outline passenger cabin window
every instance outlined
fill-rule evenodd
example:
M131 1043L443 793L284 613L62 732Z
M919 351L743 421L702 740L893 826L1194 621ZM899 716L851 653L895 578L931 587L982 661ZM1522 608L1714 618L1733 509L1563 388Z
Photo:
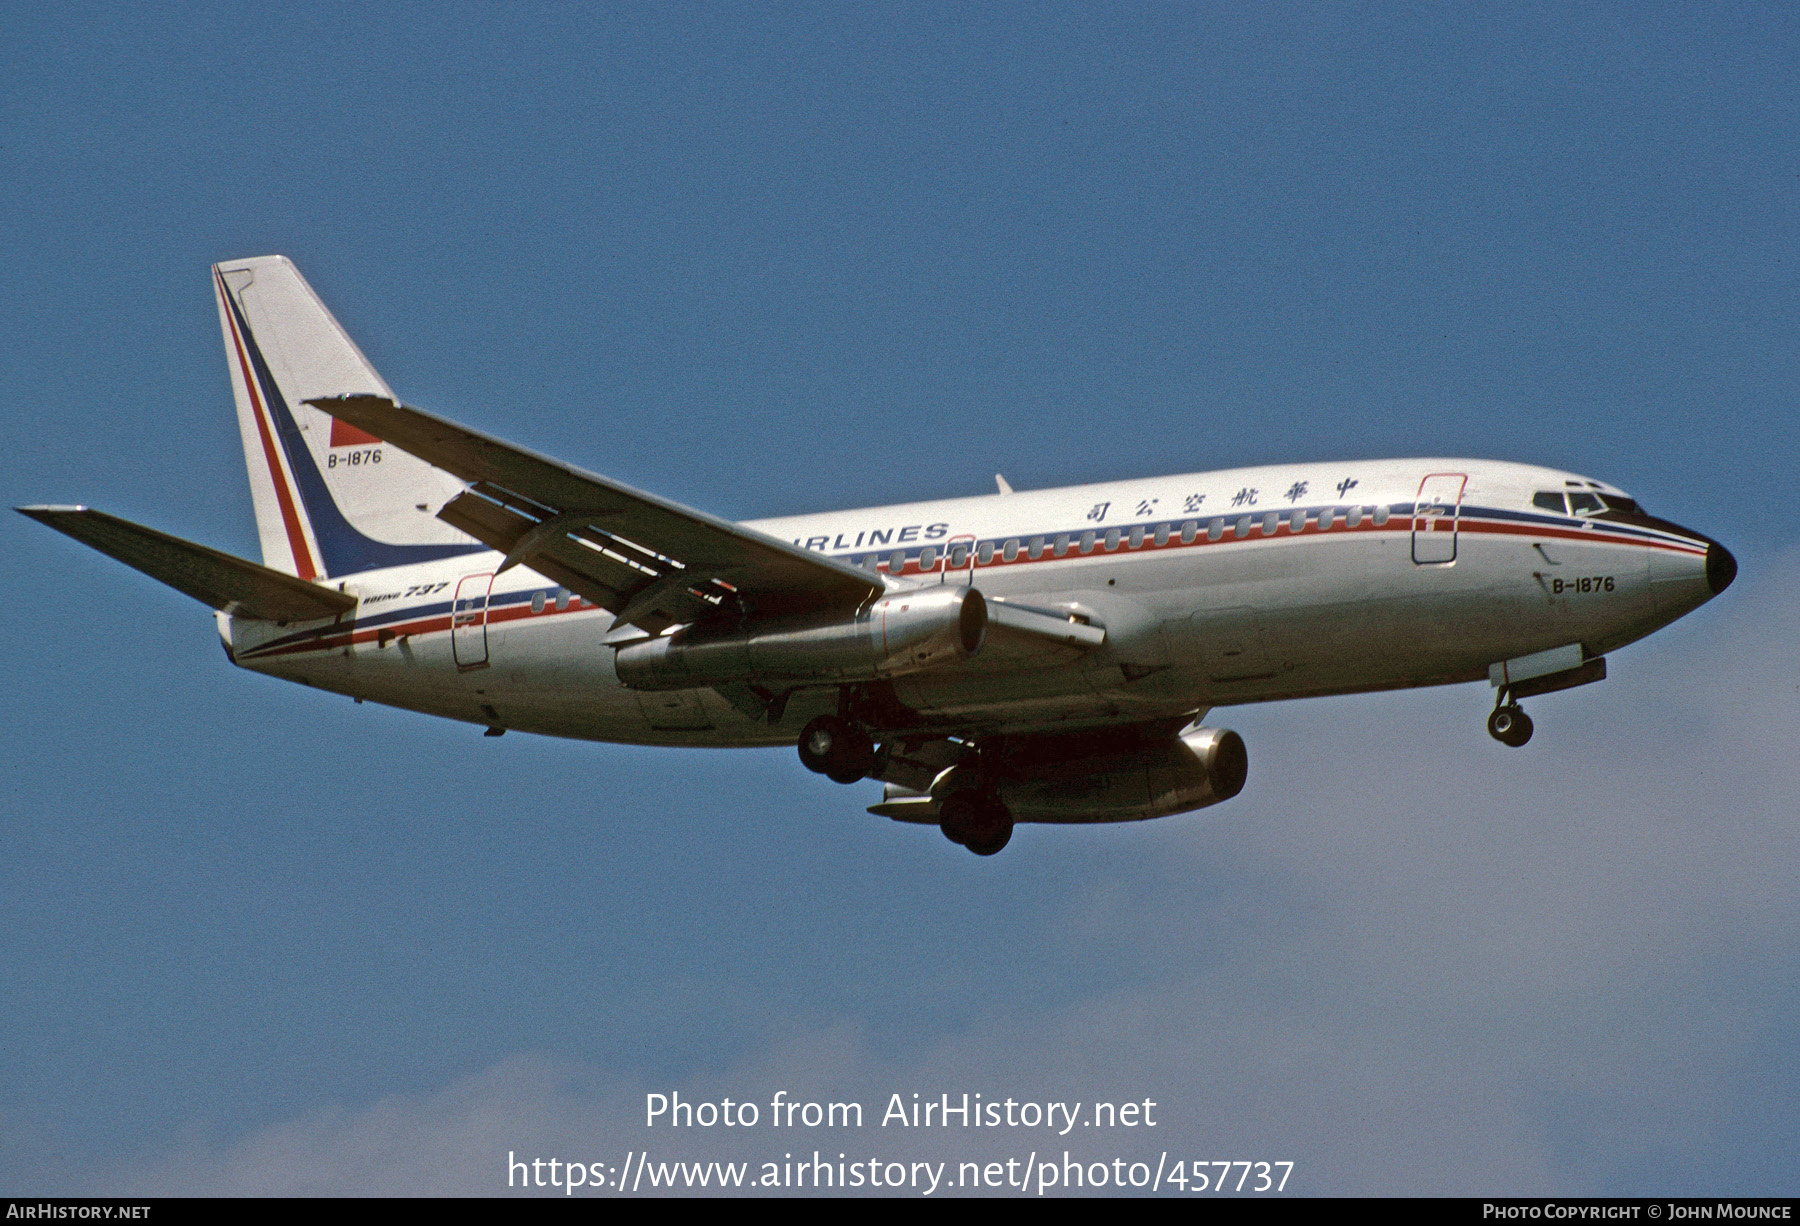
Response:
M948 553L950 569L958 569L964 567L967 561L967 546L960 544L950 546Z
M546 606L546 594L542 591L538 591L533 593L531 600L531 606L533 613L543 613Z
M1180 538L1184 544L1192 544L1199 532L1199 526L1196 521L1190 520L1182 523Z
M919 559L920 571L927 571L934 568L937 558L937 553L934 547L927 547L921 551Z
M1542 491L1535 494L1532 501L1535 507L1559 514L1567 514L1562 493L1553 491Z
M1114 528L1107 531L1104 538L1104 549L1109 552L1116 550L1120 543L1121 535L1119 529Z
M1020 542L1016 538L1007 540L1004 544L1003 549L1003 557L1005 561L1010 562L1014 561L1018 555L1020 546Z
M978 560L981 565L986 565L992 562L996 548L992 542L982 542L978 551Z
M1374 507L1372 514L1372 519L1375 525L1379 526L1384 525L1388 522L1389 516L1389 508L1384 504Z
M1225 520L1220 517L1215 517L1209 523L1207 530L1208 541L1216 541L1222 538L1225 528Z
M902 573L906 567L907 555L905 551L896 551L889 557L889 573L895 575Z
M1029 547L1030 556L1034 559L1041 557L1043 554L1045 546L1045 538L1040 536L1035 536L1030 538Z
M1142 546L1145 534L1145 530L1142 524L1131 528L1128 539L1129 548L1136 549Z
M1290 530L1296 534L1304 530L1307 516L1305 511L1301 509L1295 509L1289 516Z
M1159 547L1167 545L1171 535L1172 527L1168 522L1155 527L1154 544Z

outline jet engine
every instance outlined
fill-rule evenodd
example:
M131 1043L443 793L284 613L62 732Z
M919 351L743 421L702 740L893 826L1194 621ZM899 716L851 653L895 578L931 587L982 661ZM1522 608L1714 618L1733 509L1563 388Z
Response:
M951 793L970 787L988 788L1017 822L1096 823L1149 819L1197 809L1229 799L1241 792L1247 777L1247 753L1241 737L1228 729L1196 728L1164 741L1103 748L1094 752L1054 757L1033 753L1005 757L997 770L982 775L972 762L947 770L932 786L931 797L939 806Z
M985 642L989 615L985 599L972 587L941 586L891 593L847 617L827 618L811 616L711 625L701 623L618 648L615 671L623 685L638 690L673 690L749 681L764 683L842 683L875 680L933 668L975 655Z

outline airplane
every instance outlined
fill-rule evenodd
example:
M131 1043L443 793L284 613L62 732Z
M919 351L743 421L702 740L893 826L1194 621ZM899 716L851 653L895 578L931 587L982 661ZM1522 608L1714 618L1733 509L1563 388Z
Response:
M1603 680L1608 655L1693 610L1730 586L1738 564L1718 541L1648 514L1620 488L1577 474L1511 462L1437 458L1298 463L1016 492L998 475L995 494L735 523L582 470L401 403L285 256L215 264L213 281L257 521L260 564L78 505L16 509L209 605L233 665L333 692L505 731L668 747L796 746L804 767L840 783L883 782L874 815L930 826L980 856L1001 851L1018 823L1106 823L1160 818L1229 800L1245 786L1249 759L1240 735L1202 722L1217 707L1484 680L1495 693L1486 728L1503 745L1523 747L1534 731L1520 700Z

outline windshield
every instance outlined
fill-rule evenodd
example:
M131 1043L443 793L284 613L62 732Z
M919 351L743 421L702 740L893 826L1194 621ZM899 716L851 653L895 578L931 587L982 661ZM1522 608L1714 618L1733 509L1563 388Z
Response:
M1644 515L1640 505L1631 497L1581 490L1566 491L1540 491L1534 494L1532 501L1535 507L1560 514L1638 516Z

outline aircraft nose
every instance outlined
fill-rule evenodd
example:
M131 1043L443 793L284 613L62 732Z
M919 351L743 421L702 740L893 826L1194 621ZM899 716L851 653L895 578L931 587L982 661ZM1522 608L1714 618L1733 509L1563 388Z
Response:
M1721 593L1733 582L1737 574L1738 565L1734 557L1725 547L1715 541L1709 543L1705 561L1705 571L1708 584L1714 596Z

